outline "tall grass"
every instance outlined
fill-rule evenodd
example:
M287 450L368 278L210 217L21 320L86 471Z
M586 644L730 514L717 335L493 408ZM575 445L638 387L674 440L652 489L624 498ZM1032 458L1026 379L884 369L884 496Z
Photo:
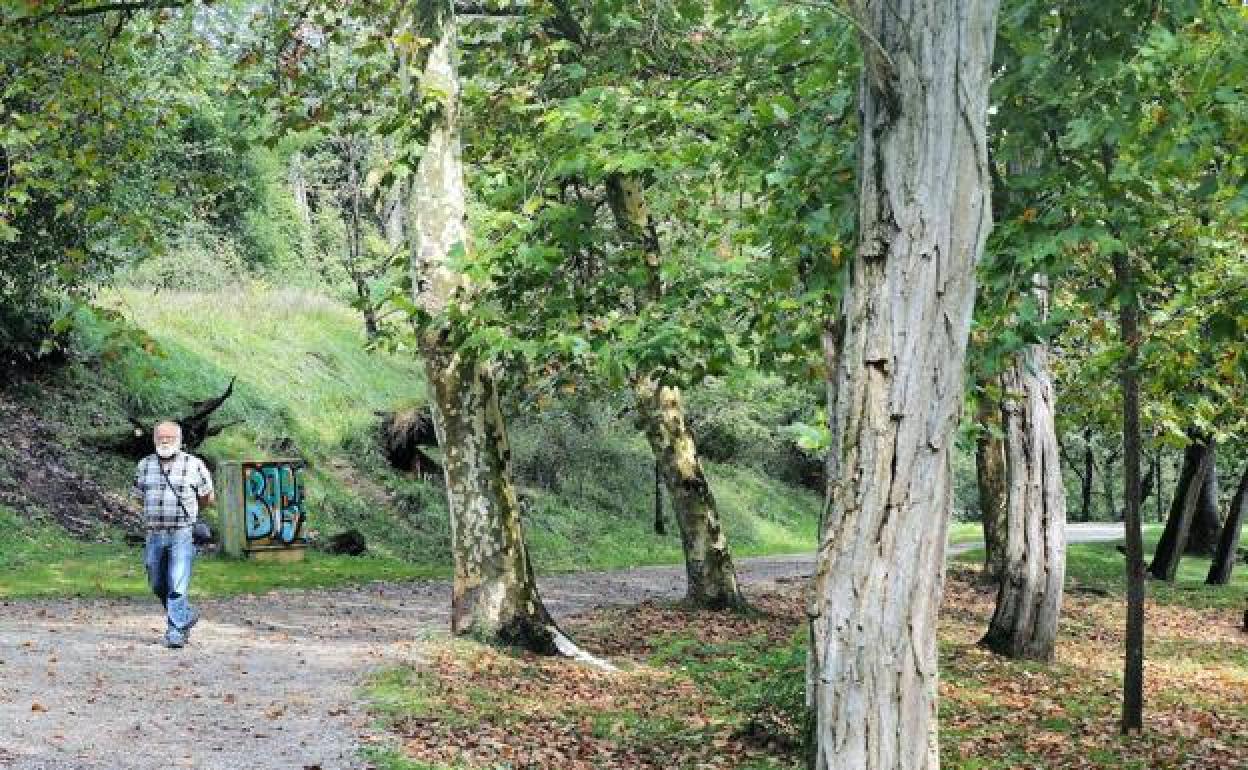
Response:
M219 413L223 420L242 420L241 429L208 444L204 451L222 453L272 448L288 438L311 449L338 446L376 421L374 412L424 400L424 386L420 363L412 356L365 351L362 321L357 313L316 293L296 289L274 290L247 284L236 291L211 294L122 290L104 295L101 302L118 309L157 343L156 354L131 353L114 369L136 409L147 415L179 414L189 402L220 394L232 376L238 376L235 392Z

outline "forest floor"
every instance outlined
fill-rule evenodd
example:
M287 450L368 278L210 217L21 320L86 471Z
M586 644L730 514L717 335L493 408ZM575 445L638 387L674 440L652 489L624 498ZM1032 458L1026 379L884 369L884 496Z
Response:
M371 692L415 671L421 677L482 676L464 665L444 635L450 586L444 581L376 582L350 589L294 590L200 600L203 617L188 648L170 651L160 645L163 620L154 599L44 599L0 601L0 767L16 770L141 770L181 766L225 770L346 769L392 762L374 751L372 761L361 757L360 748L414 745L411 688L391 687L391 707L365 705L359 687L371 677ZM600 701L568 701L601 734L647 735L648 722L636 715L664 714L667 726L684 726L680 713L668 713L668 691L705 699L692 677L703 645L760 635L767 643L743 656L713 656L736 662L738 678L718 677L724 682L759 681L757 665L775 665L801 672L801 650L770 643L800 637L801 613L797 592L812 564L810 556L742 559L738 571L759 614L742 616L718 613L684 615L670 605L684 591L681 567L646 567L622 571L555 575L540 580L547 606L593 651L632 664L629 679L603 688ZM783 759L795 744L778 728L785 721L784 690L775 688L749 696L777 702L756 732L762 756ZM470 688L481 718L442 745L486 744L497 727L490 716L507 710L488 707L487 678ZM552 664L481 653L515 676L529 676L522 671ZM569 686L596 685L591 672L569 672ZM1103 539L1113 532L1075 529L1070 537ZM687 623L693 637L658 638ZM1109 624L1084 631L1113 640ZM991 600L980 595L978 611L985 621ZM973 738L975 725L964 720L957 729ZM1205 618L1193 630L1215 627ZM643 767L629 759L616 767ZM539 762L532 767L564 766Z
M375 678L370 688L375 710L390 724L391 746L372 755L383 770L495 769L627 770L751 770L803 768L805 612L802 581L780 581L751 597L757 613L744 615L688 611L672 604L650 601L624 608L599 608L565 623L575 637L625 670L613 674L445 639L431 646L421 666L395 669ZM1146 675L1146 729L1140 736L1119 735L1123 613L1122 598L1077 588L1066 598L1055 663L1041 664L1004 660L976 646L993 611L995 591L980 582L978 570L961 564L951 569L940 619L942 766L953 770L1091 768L1244 770L1248 753L1248 636L1237 627L1238 615L1223 608L1198 609L1149 603Z

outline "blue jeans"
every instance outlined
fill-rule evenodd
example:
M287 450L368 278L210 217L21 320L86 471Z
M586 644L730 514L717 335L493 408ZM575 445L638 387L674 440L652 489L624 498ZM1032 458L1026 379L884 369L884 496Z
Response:
M193 617L193 612L187 597L189 588L195 551L192 539L192 528L147 533L144 560L149 584L154 594L160 599L166 610L167 620L167 634L172 632L183 633Z

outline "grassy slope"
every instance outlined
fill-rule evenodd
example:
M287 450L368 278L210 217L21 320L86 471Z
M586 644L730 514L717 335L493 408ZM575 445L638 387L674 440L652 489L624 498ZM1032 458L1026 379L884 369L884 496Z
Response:
M220 420L240 423L206 442L201 452L216 461L301 454L309 460L311 526L326 535L353 526L367 536L372 557L351 559L315 554L307 564L282 568L204 558L197 567L196 592L205 595L360 581L449 574L449 531L440 484L426 483L388 470L375 445L376 411L419 404L425 391L419 364L408 356L364 351L361 323L351 309L304 291L241 289L228 294L116 291L101 298L154 340L160 354L131 353L113 359L108 328L89 322L81 334L87 360L64 374L65 393L27 393L27 402L57 400L57 417L80 435L124 424L124 404L146 418L187 413L189 402L215 396L237 374L235 392L218 413ZM626 419L606 420L594 437L601 451L548 458L543 449L578 433L576 426L532 415L518 422L515 440L518 467L554 462L561 482L525 488L532 501L527 526L538 572L672 562L681 559L678 536L652 534L653 479L649 450ZM144 591L138 550L120 544L115 533L103 533L102 542L74 542L55 529L19 522L12 512L0 511L0 597L65 594L138 595ZM819 496L777 481L756 469L715 464L709 470L735 552L742 555L803 551L811 548ZM101 454L112 484L124 485L129 463Z

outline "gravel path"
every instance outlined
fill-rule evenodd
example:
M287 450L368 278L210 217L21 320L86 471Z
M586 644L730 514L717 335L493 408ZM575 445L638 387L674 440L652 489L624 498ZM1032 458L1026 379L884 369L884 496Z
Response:
M369 721L355 698L362 679L373 669L419 660L422 640L446 629L449 585L443 582L374 583L360 588L287 592L197 601L203 617L188 648L170 651L159 644L164 623L155 600L99 600L67 599L0 602L0 767L16 770L139 770L190 767L212 770L345 770L364 768L357 749L371 738ZM553 615L561 617L605 604L630 604L649 599L677 599L683 594L683 567L653 567L606 573L582 573L541 578L541 591ZM813 557L774 557L742 560L737 571L748 593L771 581L809 576ZM1112 529L1084 537L1072 531L1071 541L1111 538Z
M187 649L169 651L159 644L164 623L155 600L31 600L0 602L0 767L21 770L143 770L184 766L214 770L341 770L365 767L356 750L369 739L369 721L356 701L357 687L369 670L419 659L421 640L446 628L449 585L441 582L374 583L362 588L298 591L197 601L203 616ZM635 603L650 598L678 599L683 593L683 568L657 567L615 572L552 576L539 581L546 603L556 618L605 604ZM809 574L812 557L745 559L738 570L746 586Z

